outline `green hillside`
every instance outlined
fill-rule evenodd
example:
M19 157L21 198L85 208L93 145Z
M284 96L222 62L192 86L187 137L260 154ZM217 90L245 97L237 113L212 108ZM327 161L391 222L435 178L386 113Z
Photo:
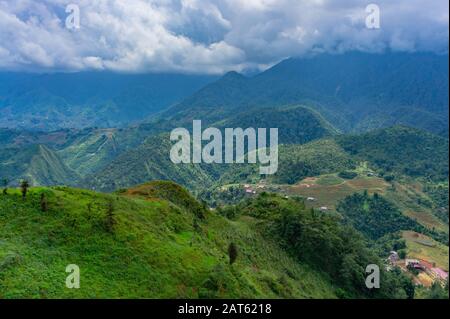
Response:
M237 207L240 213L231 221L202 206L182 188L170 182L153 182L115 194L102 194L66 187L32 188L24 201L18 191L11 189L8 195L0 195L0 297L6 298L286 298L384 297L405 298L405 279L396 273L383 274L383 288L373 293L364 288L364 264L381 262L355 232L341 226L334 218L318 215L306 209L302 203L275 196L264 196ZM79 265L81 274L80 289L65 288L66 268L69 264ZM228 248L232 242L238 249L237 259L232 265L229 261ZM298 226L302 230L300 238L292 237ZM42 210L42 193L47 201L46 209Z
M174 164L170 159L170 149L172 145L167 134L149 137L143 144L136 148L120 155L98 172L86 178L85 186L98 190L107 191L111 191L139 184L149 180L170 180L192 189L196 189L208 186L212 184L212 178L208 171L204 170L200 164Z
M60 151L71 167L78 167L78 171L86 176L87 184L92 188L109 191L142 183L148 180L162 179L175 181L193 190L203 189L215 183L223 174L227 174L226 180L235 179L235 170L240 168L252 170L253 175L259 175L255 166L247 165L210 165L206 164L196 165L176 165L171 162L169 157L171 144L168 134L162 134L150 136L139 146L126 151L122 145L132 145L138 141L144 129L138 127L134 129L135 136L129 130L113 131L104 130L92 133L66 148ZM280 143L304 143L321 138L332 136L336 134L336 130L315 112L303 107L292 107L281 109L266 109L255 114L250 112L213 124L220 129L240 127L244 129L248 127L274 127L279 128L279 137ZM326 154L335 150L324 147ZM336 154L335 159L340 156ZM339 161L336 165L340 165Z
M170 183L159 182L145 185L118 195L106 195L64 187L32 189L27 199L23 202L17 191L10 191L10 195L0 195L0 231L2 238L0 245L0 297L5 298L181 298L282 298L335 298L334 289L325 276L303 263L299 263L270 239L259 232L254 219L247 217L231 221L202 208L203 219L197 217L201 206L181 188ZM77 264L81 271L81 289L65 289L65 267L69 264ZM232 241L239 249L238 259L233 265L229 266L227 250ZM39 198L44 193L48 199L49 210L45 212L40 211ZM108 221L108 207L112 207L113 222Z
M418 223L416 220L406 216L392 203L388 201L380 195L376 193L372 196L368 195L368 192L361 193L356 193L343 199L337 207L337 211L343 215L346 221L370 239L376 240L386 235L406 230L413 231L428 235L441 242L448 245L448 234L428 229Z
M302 145L281 145L279 149L279 161L278 172L272 176L267 177L268 181L279 184L293 184L306 177L314 176L327 173L333 173L353 168L357 163L332 139L322 139L317 141L312 142ZM243 182L255 182L264 177L259 174L259 166L247 164L234 164L223 175L219 184L229 184Z
M307 177L343 172L356 169L361 163L365 163L367 172L373 171L386 178L401 178L405 176L422 179L426 182L446 181L448 176L448 143L446 139L418 130L399 126L358 135L341 135L322 138L305 144L280 145L278 171L275 175L266 177L268 182L278 184L293 184ZM207 164L193 165L174 165L168 156L171 145L167 135L163 134L150 137L138 147L121 153L112 158L104 157L101 168L88 176L83 184L95 189L109 191L134 185L150 180L162 179L174 181L196 191L215 186L247 182L256 182L264 178L259 173L259 166L254 164L214 165ZM279 119L288 121L283 111L269 111L260 118L267 119L279 112ZM111 149L115 140L103 137L102 141L108 145L98 153L105 154L104 150ZM314 139L314 134L309 135L305 129L305 135L298 134L294 141ZM289 118L290 112L302 112L303 108L294 108L286 112ZM432 192L434 183L427 187L435 196L439 196L437 191ZM289 131L285 131L284 140L290 140ZM320 135L332 134L331 130L325 130ZM92 163L87 159L82 165ZM243 116L241 124L247 120ZM443 198L441 206L446 206ZM323 129L327 126L317 126ZM96 160L94 155L91 160ZM444 220L445 214L441 214ZM225 121L223 127L227 126Z
M133 149L140 145L145 139L151 135L164 131L165 129L144 124L137 126L132 126L125 128L107 128L109 129L93 128L78 130L70 133L64 145L56 145L57 151L67 164L70 167L82 176L84 176L101 170L118 156L129 150Z
M249 128L278 128L279 144L303 144L318 139L332 136L337 134L337 130L329 123L317 112L306 107L296 106L290 107L254 109L243 112L215 124L221 128Z
M384 174L397 174L423 178L436 181L444 181L448 179L449 172L448 151L449 144L447 139L420 130L399 126L378 130L359 135L345 135L336 138L338 144L355 159L367 161L375 168Z
M423 179L424 181L441 182L445 183L448 179L448 139L419 130L400 126L383 129L357 135L344 134L329 138L325 138L302 145L281 145L279 151L279 170L275 175L268 177L269 181L280 184L293 184L304 178L332 173L338 173L350 169L355 169L361 162L366 162L367 171L375 170L379 174L387 179L404 176ZM227 184L239 182L253 182L262 178L258 173L258 166L254 165L241 164L232 166L222 177L221 184ZM433 185L428 188L436 196L440 196L437 191L433 192ZM445 207L444 199L440 200Z
M78 181L79 177L75 172L68 168L60 158L54 151L43 145L30 145L23 147L8 147L3 149L0 153L0 177L8 179L13 185L18 183L20 179L27 179L33 185L75 185Z
M178 124L197 118L206 119L211 123L254 108L271 107L282 107L288 105L307 105L316 110L334 126L346 132L380 128L400 124L428 130L436 134L448 136L448 55L439 55L428 53L409 54L405 53L371 54L353 52L344 54L325 54L302 58L290 58L255 76L246 77L235 72L230 72L217 81L206 86L191 96L161 114L162 118Z

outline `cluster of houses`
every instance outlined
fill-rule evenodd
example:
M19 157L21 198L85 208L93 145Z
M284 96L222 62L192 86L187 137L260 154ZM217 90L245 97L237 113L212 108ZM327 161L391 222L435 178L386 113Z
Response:
M258 185L253 186L249 184L245 184L244 186L244 190L246 194L250 195L254 195L257 194L257 190L263 190L266 188L265 184L261 182L262 183L256 184Z
M425 273L434 281L440 282L444 286L448 279L448 272L447 272L431 263L425 260L419 259L408 259L401 260L397 252L395 251L391 251L389 256L388 261L391 266L395 266L400 267L403 271L407 271L413 269Z

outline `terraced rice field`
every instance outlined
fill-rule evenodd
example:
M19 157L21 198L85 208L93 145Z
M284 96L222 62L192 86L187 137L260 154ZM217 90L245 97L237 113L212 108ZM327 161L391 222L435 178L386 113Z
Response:
M356 192L360 192L366 190L371 194L375 193L384 194L390 185L381 178L375 177L359 176L352 180L348 180L342 179L334 175L322 175L324 176L307 178L295 185L287 186L283 187L285 192L290 195L298 195L304 197L311 197L315 199L314 201L308 201L308 204L313 207L320 207L325 206L333 210L339 201Z
M431 263L435 263L437 267L441 268L446 271L450 270L449 269L449 247L439 243L428 237L427 236L410 231L406 231L401 234L406 241L407 247L407 252L408 258L413 258L425 260Z

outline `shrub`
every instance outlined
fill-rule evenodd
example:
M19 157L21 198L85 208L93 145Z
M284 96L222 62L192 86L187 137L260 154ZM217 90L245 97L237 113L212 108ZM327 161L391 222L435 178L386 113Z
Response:
M48 203L46 195L43 192L41 195L40 201L41 211L43 212L47 212L48 210Z
M231 266L236 260L238 256L238 250L236 244L232 243L230 243L228 250L229 256L229 260Z
M357 173L350 171L343 171L339 173L338 176L344 179L352 179L356 177L357 175Z

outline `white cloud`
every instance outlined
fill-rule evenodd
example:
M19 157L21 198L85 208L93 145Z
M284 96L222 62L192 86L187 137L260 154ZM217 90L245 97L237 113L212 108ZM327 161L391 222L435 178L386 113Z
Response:
M286 57L307 54L314 52L340 52L349 50L380 51L388 49L404 51L427 50L448 51L448 0L380 0L375 2L381 8L381 30L368 30L365 26L365 8L370 2L362 0L136 0L0 0L0 69L35 70L69 70L102 69L132 72L170 71L177 72L219 73L231 70L241 71L250 68L264 68ZM79 4L81 15L81 27L78 31L65 28L65 6L70 3Z

